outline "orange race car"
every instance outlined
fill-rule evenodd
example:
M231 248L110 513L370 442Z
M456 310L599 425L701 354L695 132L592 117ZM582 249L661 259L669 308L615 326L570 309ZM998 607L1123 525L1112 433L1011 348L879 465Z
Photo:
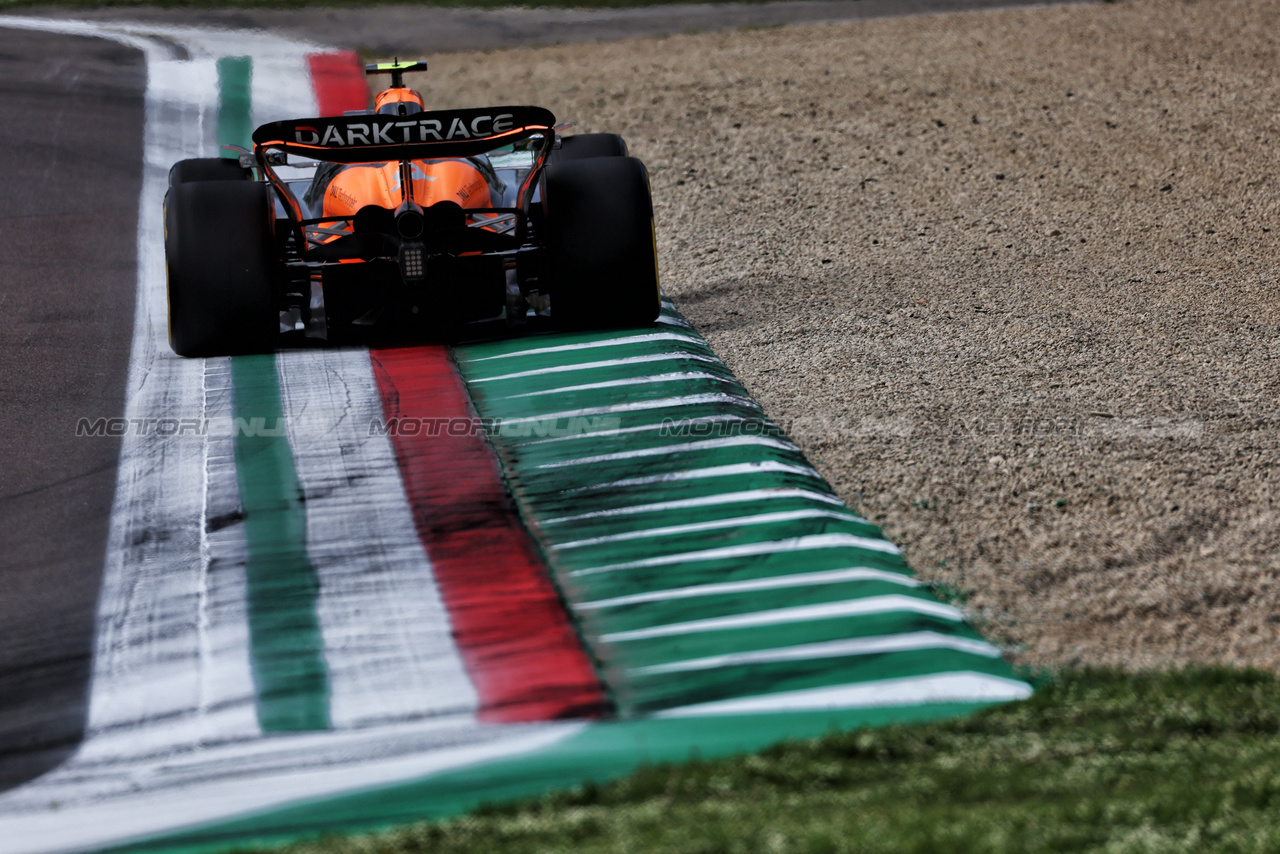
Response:
M367 74L391 74L391 86L376 97L374 110L265 124L253 133L254 150L233 159L187 159L172 166L165 208L170 341L179 356L202 356L262 352L292 344L479 335L548 326L576 329L647 325L661 310L648 173L617 134L562 136L550 111L519 105L427 112L420 94L404 85L403 73L427 70L425 61L367 65Z

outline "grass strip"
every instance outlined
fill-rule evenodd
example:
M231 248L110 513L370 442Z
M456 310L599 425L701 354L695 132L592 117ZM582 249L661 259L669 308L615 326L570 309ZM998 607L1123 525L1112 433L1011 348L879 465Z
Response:
M1029 701L999 706L961 720L860 730L784 745L742 758L649 767L615 783L584 787L444 821L419 823L384 833L266 849L291 854L384 854L490 852L904 852L1249 852L1280 851L1280 679L1271 673L1217 667L1197 667L1152 673L1088 670L1064 673L1050 680Z

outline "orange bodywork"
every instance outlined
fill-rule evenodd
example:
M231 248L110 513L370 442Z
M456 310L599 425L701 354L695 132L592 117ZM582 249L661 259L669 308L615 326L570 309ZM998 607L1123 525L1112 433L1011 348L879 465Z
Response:
M399 162L348 165L335 175L324 192L322 217L339 220L328 227L348 231L352 230L351 219L363 206L374 205L395 211L403 201ZM465 209L492 208L489 185L483 174L467 160L449 159L432 161L412 160L412 199L423 209L442 201L451 201ZM327 243L338 239L340 235L329 234L316 242ZM357 259L344 259L341 263L362 263Z
M377 94L374 103L374 112L388 111L397 114L396 106L404 105L411 110L415 108L419 111L425 110L425 102L420 93L410 88L393 86Z
M334 177L324 192L322 215L326 218L349 219L362 207L371 204L394 210L403 202L399 164L394 162L375 164L362 164L346 167ZM424 209L441 201L452 201L465 209L492 207L488 183L480 170L466 160L412 161L412 199Z

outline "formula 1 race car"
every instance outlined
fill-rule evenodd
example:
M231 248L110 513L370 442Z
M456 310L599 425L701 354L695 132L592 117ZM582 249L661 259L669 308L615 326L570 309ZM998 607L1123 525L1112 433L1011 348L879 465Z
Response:
M367 74L391 74L391 86L376 97L374 110L265 124L253 132L254 149L235 158L183 160L172 167L165 203L165 237L171 346L182 357L251 353L315 341L340 343L467 335L485 329L507 334L515 327L582 329L646 325L660 314L652 205L646 168L613 133L561 137L554 116L543 108L523 106L426 111L420 94L404 86L403 73L426 70L426 62L397 62L366 66Z

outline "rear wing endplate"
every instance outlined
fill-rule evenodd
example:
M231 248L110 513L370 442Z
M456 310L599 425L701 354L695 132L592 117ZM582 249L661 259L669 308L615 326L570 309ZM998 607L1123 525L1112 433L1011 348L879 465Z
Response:
M553 138L555 116L545 108L528 106L500 106L495 107L423 112L403 116L374 114L370 115L314 118L272 122L256 128L252 137L260 162L267 148L336 163L463 157L483 153L541 131Z

